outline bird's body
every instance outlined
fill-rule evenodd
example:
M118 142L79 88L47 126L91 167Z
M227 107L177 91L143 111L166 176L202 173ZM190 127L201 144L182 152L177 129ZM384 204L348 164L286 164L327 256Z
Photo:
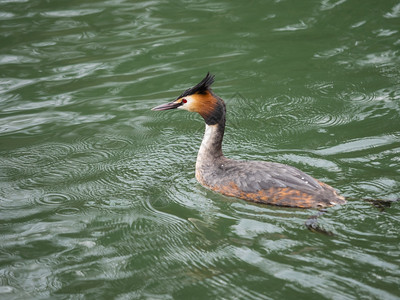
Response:
M305 208L321 208L346 203L344 197L338 195L332 187L317 180L294 167L279 163L260 161L238 161L226 158L222 152L222 143L225 127L225 118L226 108L223 100L211 91L210 87L215 77L208 75L196 86L186 91L173 102L155 107L153 110L163 110L177 108L197 112L205 119L206 129L197 158L196 165L196 179L205 187L222 194L254 202L281 206Z

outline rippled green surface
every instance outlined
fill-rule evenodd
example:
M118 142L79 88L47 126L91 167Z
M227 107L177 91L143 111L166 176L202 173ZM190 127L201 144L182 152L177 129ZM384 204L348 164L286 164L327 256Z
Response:
M397 202L383 211L360 199L365 198L393 200L400 197L400 2L393 1L226 1L54 1L0 0L0 299L400 299L400 206ZM260 206L224 197L204 189L194 180L194 165L204 126L199 116L183 112L151 112L150 108L173 99L204 76L208 70L217 75L214 90L227 102L228 114L224 151L230 158L270 160L294 165L335 187L350 200L346 206L331 209L319 219L322 227L335 233L333 237L309 232L303 224L313 211Z

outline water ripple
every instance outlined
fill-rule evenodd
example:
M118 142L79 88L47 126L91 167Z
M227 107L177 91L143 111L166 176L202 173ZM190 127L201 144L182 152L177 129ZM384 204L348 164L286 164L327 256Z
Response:
M40 15L44 17L48 17L61 18L59 17L67 18L79 16L85 16L95 14L97 14L103 11L102 9L76 9L72 10L68 10L52 11L42 12Z
M30 166L34 165L37 167L44 167L56 162L65 157L73 152L72 146L66 144L60 143L48 143L46 144L41 144L31 147L24 147L17 150L13 152L13 156L8 158L6 163L12 166L18 167L25 166Z
M395 4L397 5L393 6L392 10L384 15L385 18L399 18L400 16L400 4Z
M313 151L315 153L322 156L326 156L341 153L353 152L376 148L377 147L387 145L393 143L393 136L382 136L380 137L373 137L356 139L348 142L343 142L342 144L327 148Z
M309 27L310 26L303 21L298 22L300 23L287 25L286 26L279 28L275 28L274 31L292 31L305 30L309 28Z
M71 201L73 196L60 193L57 193L53 192L51 193L47 193L41 197L37 199L37 203L39 204L52 206L53 205L58 206L62 204L64 204Z

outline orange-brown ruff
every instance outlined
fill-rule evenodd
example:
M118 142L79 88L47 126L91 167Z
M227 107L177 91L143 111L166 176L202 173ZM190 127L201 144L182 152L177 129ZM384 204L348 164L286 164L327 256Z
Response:
M226 158L222 152L222 143L225 126L225 103L221 98L214 94L210 87L215 78L208 73L200 83L181 94L175 101L155 107L153 110L182 109L199 113L203 117L206 124L206 128L203 140L201 144L196 163L196 179L205 187L225 195L235 197L253 202L281 206L305 208L321 208L346 203L344 197L338 195L332 187L317 180L294 167L278 163L259 161L238 161Z

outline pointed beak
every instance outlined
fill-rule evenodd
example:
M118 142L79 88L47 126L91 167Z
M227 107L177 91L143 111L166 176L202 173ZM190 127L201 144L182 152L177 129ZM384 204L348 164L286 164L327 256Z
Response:
M175 109L182 105L182 103L180 102L168 102L170 103L163 104L155 107L150 110L156 111L160 111L164 110Z

